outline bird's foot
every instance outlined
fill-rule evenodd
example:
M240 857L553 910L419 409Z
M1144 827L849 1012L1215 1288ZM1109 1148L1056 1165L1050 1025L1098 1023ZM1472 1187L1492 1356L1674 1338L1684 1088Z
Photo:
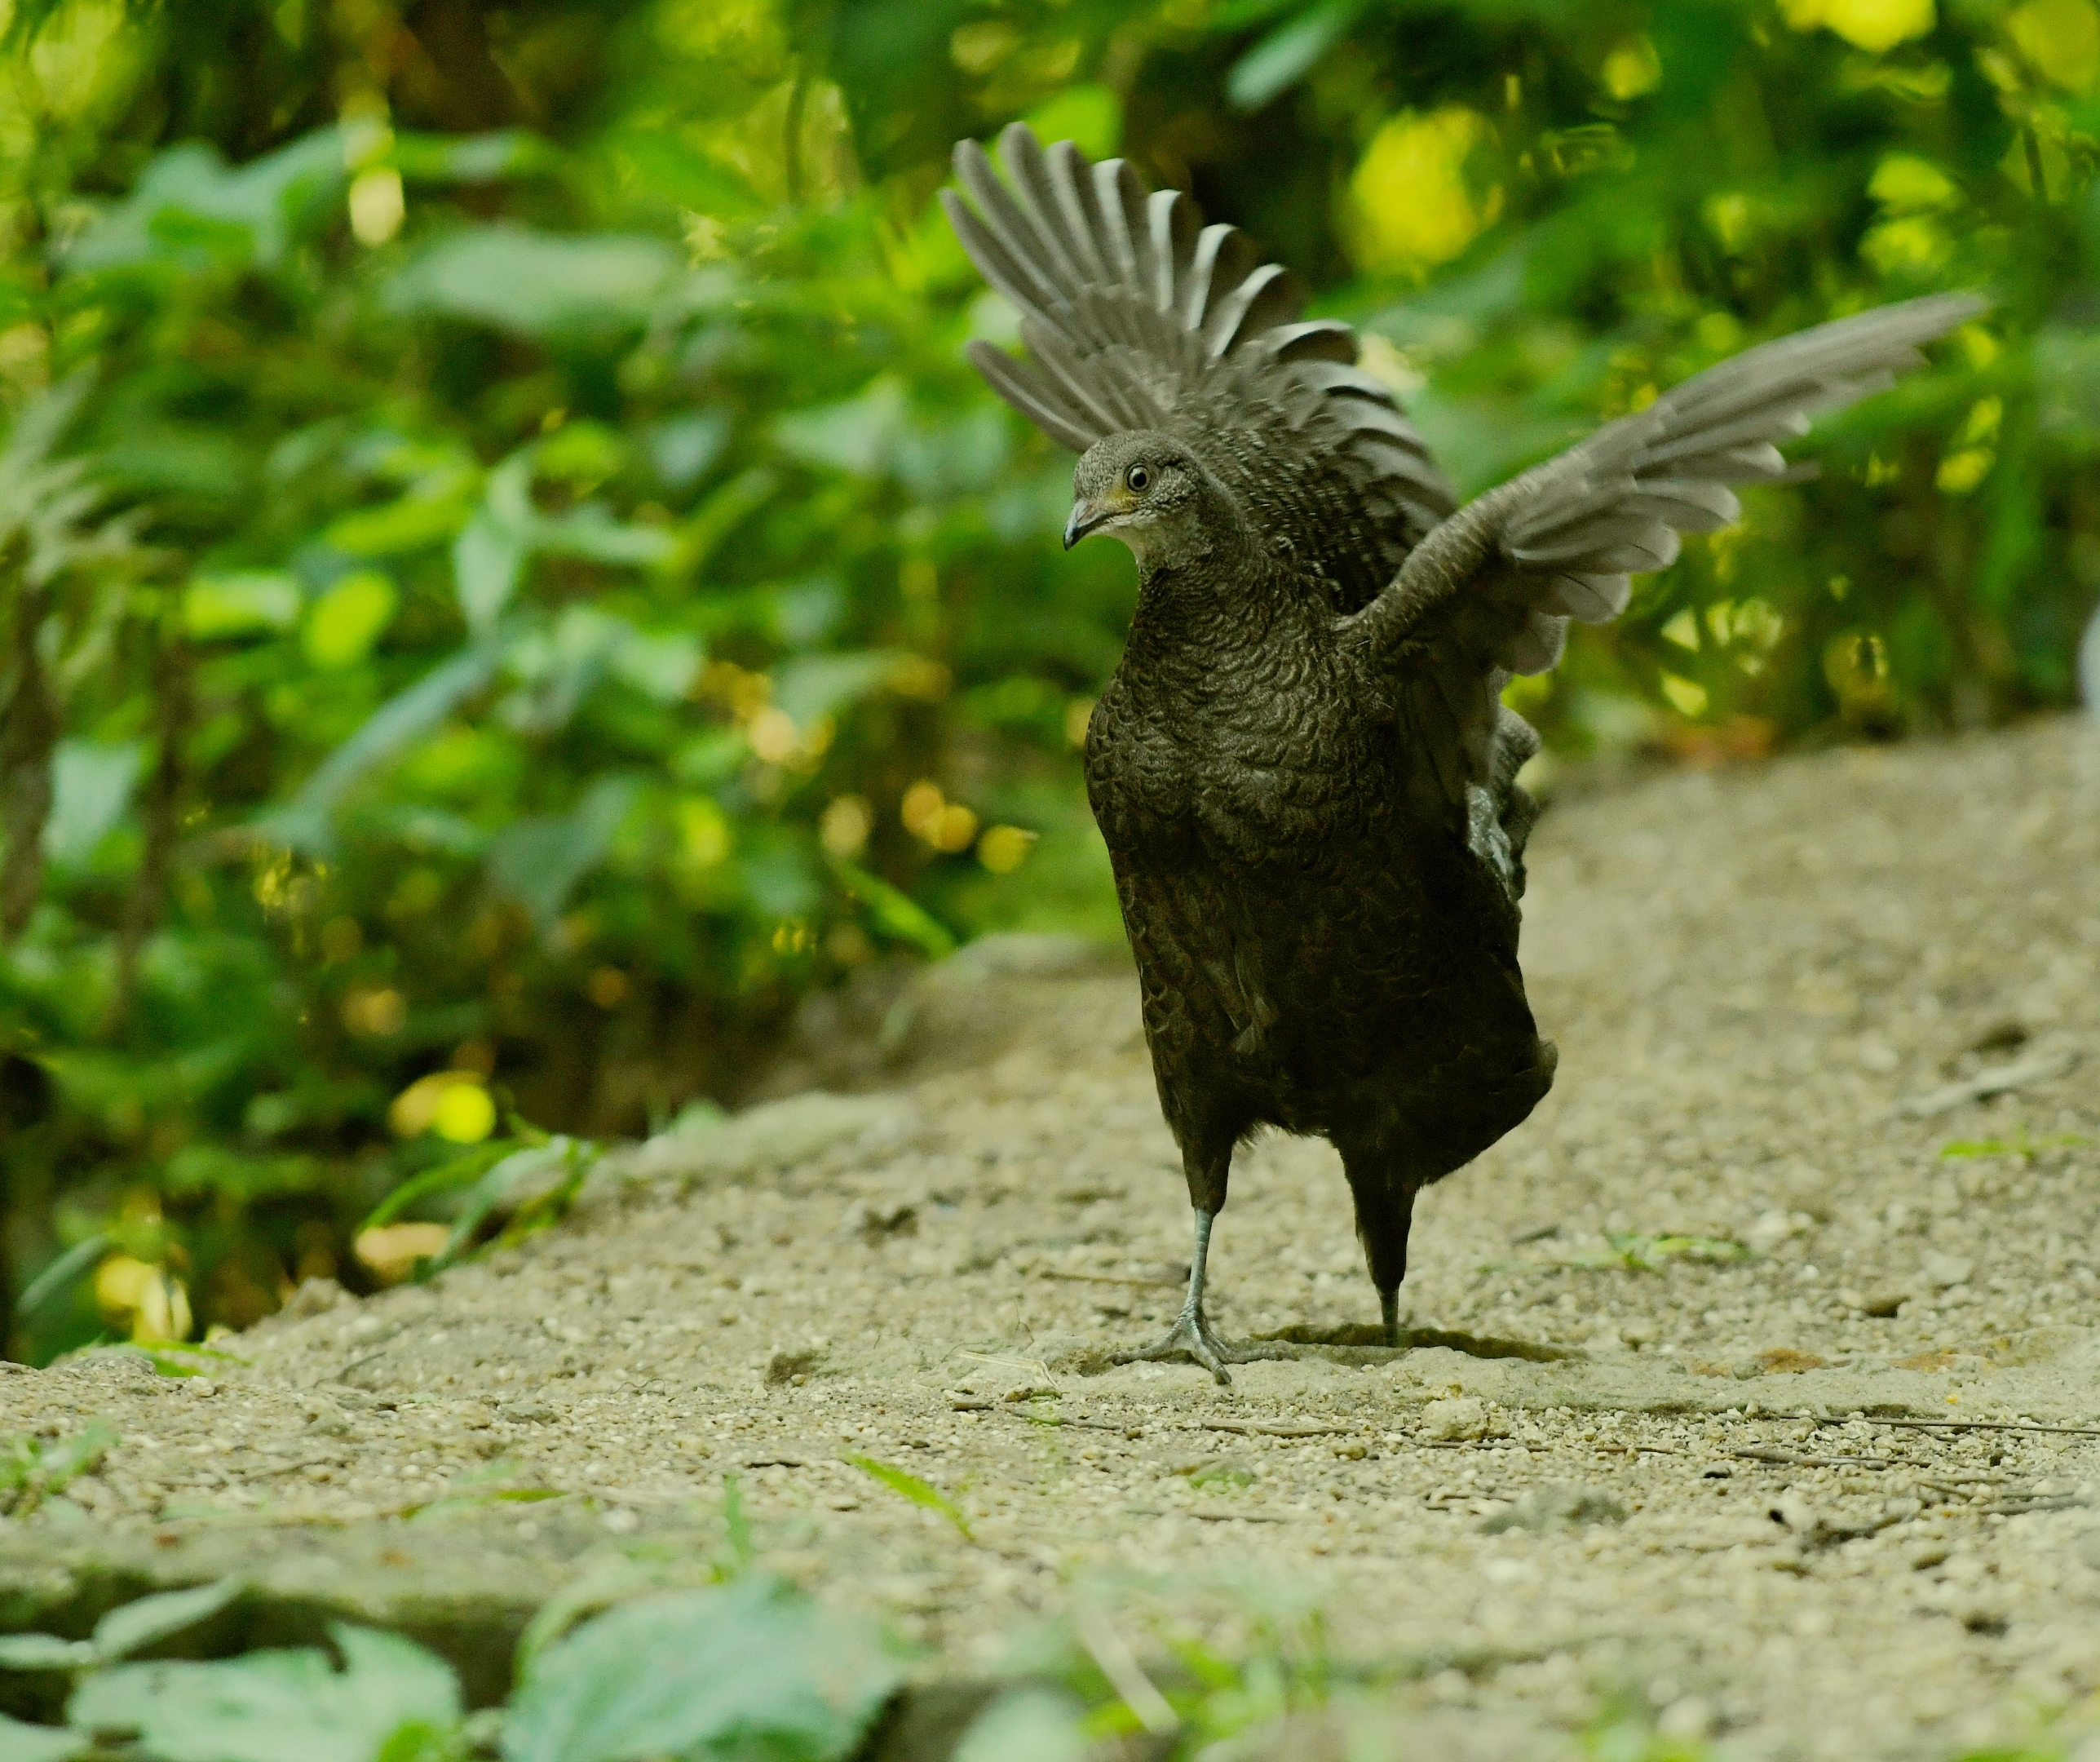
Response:
M1218 1383L1228 1386L1231 1380L1225 1366L1294 1356L1287 1346L1267 1342L1250 1342L1237 1345L1226 1342L1213 1330L1201 1310L1185 1308L1165 1335L1147 1347L1112 1354L1112 1361L1120 1364L1142 1361L1172 1361L1187 1359L1210 1371Z

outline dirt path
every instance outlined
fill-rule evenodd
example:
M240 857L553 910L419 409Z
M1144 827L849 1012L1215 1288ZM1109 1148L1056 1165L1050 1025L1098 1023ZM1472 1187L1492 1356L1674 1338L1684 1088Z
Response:
M763 1554L831 1596L884 1610L955 1669L997 1670L1038 1618L1107 1604L1130 1636L1322 1605L1338 1654L1404 1666L1398 1708L1432 1702L1496 1735L1486 1755L1554 1755L1607 1690L1646 1701L1665 1731L1754 1756L1918 1758L2012 1734L2100 1688L2100 737L2062 723L1956 746L1831 754L1734 774L1675 774L1560 806L1537 835L1526 941L1536 1006L1563 1052L1558 1086L1530 1125L1424 1201L1406 1299L1420 1344L1399 1353L1342 1344L1241 1370L1228 1392L1191 1368L1106 1366L1106 1352L1161 1326L1177 1301L1186 1214L1125 977L1036 945L988 950L922 989L906 1042L950 1068L885 1093L778 1103L714 1135L626 1153L563 1228L423 1288L307 1306L249 1335L216 1387L161 1379L115 1359L0 1379L1 1431L62 1430L100 1414L122 1437L100 1472L0 1534L0 1626L236 1565L279 1589L282 1609L358 1609L438 1637L490 1693L519 1614L565 1585L586 1597L694 1574L718 1547L724 1472L739 1475ZM1214 1256L1222 1326L1346 1339L1374 1316L1336 1162L1324 1145L1273 1140L1244 1157ZM969 1527L914 1505L844 1459L864 1455L940 1489ZM1996 1100L1961 1099L1948 1086L2009 1067L2021 1087Z

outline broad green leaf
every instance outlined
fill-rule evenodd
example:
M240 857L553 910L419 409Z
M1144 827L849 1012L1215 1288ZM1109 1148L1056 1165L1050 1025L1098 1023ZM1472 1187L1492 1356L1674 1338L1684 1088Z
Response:
M888 470L902 445L908 420L907 397L902 381L894 375L883 375L873 381L859 396L846 402L784 415L774 423L775 440L785 453L807 462L868 477Z
M573 237L535 232L505 224L450 233L425 250L396 276L387 293L389 304L405 314L440 316L484 323L535 339L571 334L593 335L638 327L648 319L679 272L679 259L675 250L657 238L610 234Z
M632 630L612 654L611 669L614 675L646 695L665 704L679 702L687 696L700 669L704 651L698 640L681 631L656 635Z
M69 268L104 270L166 257L192 268L222 255L269 267L278 262L300 226L318 215L347 181L341 135L332 127L318 130L241 167L229 169L214 147L192 141L167 149L147 166L131 195L76 240L64 253Z
M559 150L546 139L527 131L513 129L477 135L454 136L411 133L396 135L387 157L407 182L475 184L494 182L506 178L546 174L559 168L563 159Z
M461 610L470 630L479 635L488 631L512 598L521 579L528 550L523 535L484 508L471 516L454 540L452 556L456 588Z
M1226 93L1235 108L1245 111L1258 110L1298 81L1346 34L1364 9L1365 0L1323 0L1262 38L1232 66L1227 77Z
M102 1662L100 1652L91 1641L72 1640L41 1631L0 1636L0 1670L55 1671L80 1669Z
M461 700L487 683L494 671L500 651L485 642L458 652L379 708L311 775L290 802L257 818L255 830L298 849L323 853L333 847L330 817L342 795L368 770L392 757L444 719Z
M285 631L298 621L303 597L297 578L282 571L248 571L232 573L197 576L189 582L183 596L183 622L190 636L205 640Z
M788 1584L766 1575L749 1575L718 1587L640 1598L594 1618L542 1652L511 1706L502 1734L506 1762L643 1762L643 1759L767 1759L767 1762L839 1762L851 1755L900 1680L900 1670L869 1627L827 1612Z
M536 547L546 552L610 564L648 567L659 564L668 560L676 547L673 535L658 528L630 525L617 521L600 506L587 503L560 517L539 519L529 533Z
M643 440L658 476L670 489L683 491L693 487L720 457L730 436L731 422L726 411L706 410L670 418L647 432Z
M113 1246L107 1234L98 1232L72 1246L42 1269L16 1299L15 1315L24 1319L33 1317L46 1305L67 1294L99 1265Z
M208 1618L231 1604L245 1587L239 1578L228 1578L192 1588L148 1596L111 1610L96 1623L91 1644L101 1660L112 1662Z
M391 556L424 549L453 538L468 518L468 504L453 484L440 484L435 493L413 492L390 502L347 513L331 523L323 537L331 548L351 557L369 558Z
M316 601L307 615L303 640L307 657L317 667L330 670L350 666L363 660L394 617L399 596L392 582L384 574L368 569L342 578Z
M893 652L877 651L860 653L811 655L789 661L776 671L774 702L802 728L864 697L880 686L895 668L898 657Z
M638 787L630 777L606 777L594 784L573 812L566 815L533 817L512 823L493 840L487 862L491 881L524 904L542 928L550 925L577 884L600 861Z
M462 1716L456 1679L444 1662L404 1637L337 1623L330 1633L343 1658L341 1671L318 1649L267 1650L214 1662L172 1662L121 1665L91 1674L76 1689L68 1708L70 1723L82 1730L108 1733L134 1733L157 1762L370 1762L405 1725L455 1726Z
M594 487L619 472L626 464L633 449L626 437L603 423L586 419L566 422L532 449L533 467L538 476L547 480Z
M44 853L55 864L70 866L87 862L103 838L123 817L144 759L142 746L138 742L110 744L81 740L60 741L52 757L53 802L42 835Z
M953 1754L951 1762L1085 1762L1092 1751L1082 1707L1070 1694L1045 1688L1015 1690L998 1698L970 1724Z
M85 1756L95 1747L91 1734L77 1730L29 1724L0 1713L0 1757L9 1762L70 1762L73 1758Z

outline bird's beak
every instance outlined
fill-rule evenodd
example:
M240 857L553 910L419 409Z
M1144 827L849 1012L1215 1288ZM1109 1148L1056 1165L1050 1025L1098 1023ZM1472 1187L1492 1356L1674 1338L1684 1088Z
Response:
M1104 523L1112 516L1110 511L1099 510L1090 499L1082 498L1075 502L1063 530L1063 547L1068 551L1083 538Z

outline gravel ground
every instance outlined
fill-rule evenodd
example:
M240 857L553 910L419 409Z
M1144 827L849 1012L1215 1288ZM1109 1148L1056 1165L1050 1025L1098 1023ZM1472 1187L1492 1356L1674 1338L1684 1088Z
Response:
M122 1438L99 1472L0 1535L0 1625L21 1625L39 1561L130 1541L164 1562L314 1558L357 1545L401 1570L517 1592L691 1576L718 1545L725 1472L737 1476L762 1555L831 1596L884 1612L947 1668L995 1670L1045 1618L1104 1609L1138 1649L1178 1628L1218 1636L1317 1607L1336 1654L1407 1679L1384 1707L1477 1734L1480 1755L1554 1755L1609 1694L1645 1706L1664 1731L1747 1757L1924 1758L2017 1735L2100 1689L2100 1286L2089 1253L2100 1202L2100 734L2059 722L1959 744L1836 752L1735 772L1670 774L1560 803L1536 837L1525 948L1537 1016L1563 1050L1558 1087L1527 1127L1422 1201L1404 1299L1416 1343L1399 1352L1362 1344L1374 1315L1337 1161L1324 1144L1274 1140L1244 1153L1212 1258L1218 1324L1311 1343L1218 1388L1195 1368L1106 1363L1170 1317L1186 1255L1185 1196L1153 1097L1130 977L1044 943L984 948L916 993L895 1087L771 1104L709 1137L660 1140L614 1158L564 1226L436 1281L359 1302L312 1286L211 1383L169 1381L112 1357L0 1378L0 1430L60 1432L99 1414ZM888 1463L940 1490L964 1522L917 1507L846 1459Z

